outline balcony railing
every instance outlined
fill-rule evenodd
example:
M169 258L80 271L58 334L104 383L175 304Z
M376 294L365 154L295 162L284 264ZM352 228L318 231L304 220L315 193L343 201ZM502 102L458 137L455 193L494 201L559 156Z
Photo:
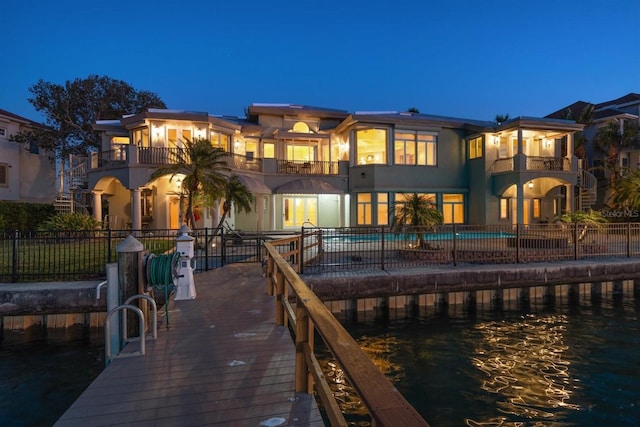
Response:
M526 156L525 170L530 171L571 171L571 162L569 158L550 157L530 156ZM512 172L516 170L516 157L500 159L495 161L492 167L492 173Z
M284 174L309 175L337 175L339 170L337 162L319 161L302 161L278 160L277 172Z

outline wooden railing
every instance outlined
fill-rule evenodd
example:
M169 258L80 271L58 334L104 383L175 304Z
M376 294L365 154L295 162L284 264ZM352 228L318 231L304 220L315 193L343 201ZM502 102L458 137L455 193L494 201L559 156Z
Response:
M295 339L296 359L295 388L297 392L312 393L314 384L318 395L324 407L331 426L348 426L339 406L334 397L315 355L314 348L314 336L317 331L355 389L371 417L373 426L429 426L419 414L398 392L388 378L380 371L328 309L309 288L299 276L294 268L301 257L295 254L303 247L300 236L264 243L267 254L266 274L268 286L268 295L276 295L276 324L290 327ZM283 257L293 257L292 265Z

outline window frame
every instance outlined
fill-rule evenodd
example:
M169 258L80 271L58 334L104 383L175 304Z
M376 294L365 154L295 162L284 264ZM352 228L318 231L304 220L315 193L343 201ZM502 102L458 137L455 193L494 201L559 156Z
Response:
M0 188L5 188L9 187L9 171L10 165L6 163L0 163Z

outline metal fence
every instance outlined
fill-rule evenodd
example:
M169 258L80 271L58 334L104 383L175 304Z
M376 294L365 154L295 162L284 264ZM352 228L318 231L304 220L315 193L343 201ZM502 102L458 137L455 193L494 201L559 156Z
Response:
M106 275L105 268L107 263L117 262L118 258L117 246L131 234L142 243L146 252L160 254L174 251L178 231L165 229L132 231L107 229L91 231L17 231L10 233L0 233L0 282L23 282L103 279ZM229 263L246 262L257 262L261 260L262 246L266 236L258 234L247 234L225 230L221 233L215 234L216 229L195 229L191 234L195 239L195 251L194 272L206 271Z
M368 270L378 270L466 264L491 264L549 262L603 258L640 257L640 223L589 224L578 223L574 224L545 224L509 226L442 225L429 230L405 227L401 230L384 227L354 228L303 228L302 233L304 244L302 274L318 274L343 271Z

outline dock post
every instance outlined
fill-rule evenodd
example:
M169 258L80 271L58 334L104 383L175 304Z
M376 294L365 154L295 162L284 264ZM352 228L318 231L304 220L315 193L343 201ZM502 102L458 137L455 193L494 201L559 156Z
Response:
M528 287L518 288L518 305L521 310L528 310L530 307L530 288Z
M346 317L348 321L355 324L358 320L358 300L356 299L350 299L346 301Z
M576 283L574 283L569 285L567 293L568 300L569 304L578 304L580 299L580 284Z
M620 299L623 297L624 289L624 284L623 280L614 280L613 282L613 286L612 295L614 299Z
M143 293L142 266L142 253L145 247L132 235L130 235L117 245L116 250L118 253L118 270L119 298L118 305L122 304L131 296ZM144 330L138 332L138 324L136 314L131 310L127 310L127 326L126 336L131 337L144 334ZM126 332L122 331L123 335Z
M380 297L376 299L376 304L374 307L374 321L387 321L389 318L389 297Z
M503 289L501 288L497 288L491 291L491 298L490 305L491 309L495 310L499 310L503 308Z
M475 291L465 291L463 295L463 310L467 312L475 312L477 308L477 292Z
M419 316L419 295L408 295L406 301L406 305L405 305L407 317L414 318Z
M446 314L448 310L449 300L449 296L448 292L440 292L436 294L435 305L435 309L436 313L441 314Z
M543 304L547 306L552 306L555 304L556 296L556 286L554 285L548 285L544 287L543 300Z
M633 286L633 294L636 299L640 298L640 279L634 279Z
M598 281L597 282L593 282L591 285L591 297L592 303L597 304L601 303L602 295L602 282Z

